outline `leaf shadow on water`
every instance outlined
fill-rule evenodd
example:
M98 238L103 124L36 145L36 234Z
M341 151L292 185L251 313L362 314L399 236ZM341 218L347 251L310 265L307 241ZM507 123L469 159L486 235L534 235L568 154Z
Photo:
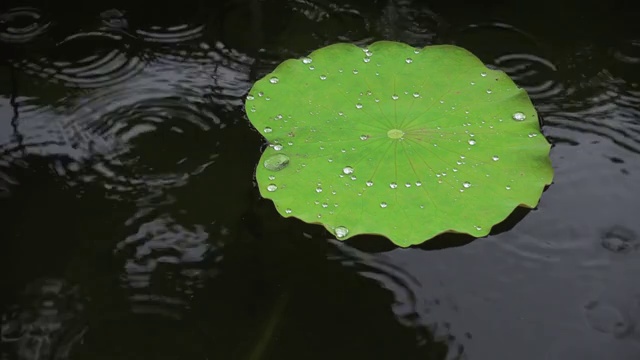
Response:
M477 238L467 234L455 233L444 233L413 247L425 250L440 250L468 245L475 240L481 241L482 238ZM384 237L375 235L359 235L347 240L348 244L361 251L372 253L387 252L397 248L397 247ZM493 226L489 236L497 235L510 230L522 220L533 209L518 207L504 220Z

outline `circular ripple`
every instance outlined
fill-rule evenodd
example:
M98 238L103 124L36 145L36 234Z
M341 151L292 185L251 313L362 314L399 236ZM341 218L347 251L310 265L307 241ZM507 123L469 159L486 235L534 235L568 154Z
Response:
M50 25L49 21L43 18L39 10L35 8L25 7L21 7L12 9L0 15L0 41L8 43L25 43L34 39L46 31Z
M204 25L200 24L177 24L179 25L165 26L153 25L148 28L136 30L136 34L144 41L158 43L179 43L199 38L203 35Z
M558 95L563 91L561 84L553 80L555 78L556 66L550 61L537 55L525 53L515 53L498 56L494 61L498 68L504 71L520 86L526 90L532 100L540 100L553 98Z
M131 105L119 107L90 122L84 124L82 128L85 143L93 143L93 150L99 155L92 161L93 174L87 180L102 182L109 189L118 193L136 194L140 192L146 193L150 191L184 185L188 178L199 173L212 163L217 155L202 149L211 149L207 132L217 119L205 106L189 102L181 98L162 98L144 100Z
M120 35L108 32L97 31L74 34L58 44L54 53L37 61L27 60L17 64L22 70L30 74L62 82L67 86L71 86L83 88L94 88L108 86L120 83L136 75L144 68L144 64L136 54L128 50L129 46L125 43Z
M222 241L215 243L209 239L209 234L202 225L184 226L178 223L170 215L163 215L140 224L136 233L129 236L117 245L117 254L127 256L122 276L123 286L130 290L130 299L133 313L150 314L176 319L181 318L195 292L203 287L207 279L216 274L218 264L222 259L221 251Z

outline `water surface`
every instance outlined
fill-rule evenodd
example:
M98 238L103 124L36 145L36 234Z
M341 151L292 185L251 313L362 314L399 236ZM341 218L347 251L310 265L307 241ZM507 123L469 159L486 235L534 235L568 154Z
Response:
M142 4L130 1L67 2L3 2L0 6L0 274L3 359L470 359L601 359L634 360L640 358L640 53L640 31L633 10L615 2L541 1L481 2L396 0L376 1L249 0ZM416 248L397 249L380 237L366 236L339 243L320 227L280 217L270 201L261 199L252 177L265 140L250 126L242 106L250 86L285 59L301 57L316 49L339 41L365 45L380 39L402 41L412 45L455 44L473 51L489 66L506 71L530 96L544 121L543 131L551 142L555 179L533 212L517 212L486 238L471 241L445 235Z

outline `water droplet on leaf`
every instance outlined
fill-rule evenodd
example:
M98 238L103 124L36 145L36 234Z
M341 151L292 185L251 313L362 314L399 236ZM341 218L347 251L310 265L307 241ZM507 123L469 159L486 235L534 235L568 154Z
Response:
M275 84L279 82L279 79L278 78L274 76L275 77L271 77L269 80L270 83Z
M347 236L349 231L346 227L342 226L339 226L335 228L335 233L337 238L340 239L341 239Z
M342 171L344 172L342 173L349 175L347 174L352 174L354 171L355 170L351 167L349 166L345 166L347 167L344 167Z
M282 154L278 154L270 157L264 161L264 167L269 170L274 171L279 171L283 169L289 165L290 159L287 155Z
M513 120L518 121L522 121L526 119L526 115L524 113L520 112L517 112L512 115Z
M267 187L267 189L269 192L273 192L277 190L277 186L274 184L270 184Z

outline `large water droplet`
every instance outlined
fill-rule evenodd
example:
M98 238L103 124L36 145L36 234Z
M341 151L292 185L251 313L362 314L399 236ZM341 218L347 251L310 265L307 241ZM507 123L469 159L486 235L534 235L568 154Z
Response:
M275 84L279 82L279 79L278 78L274 76L275 77L271 77L269 80L270 83Z
M355 171L354 170L352 167L348 166L347 166L342 169L343 173L349 175L347 174L351 174Z
M380 205L381 208L386 208L388 206L386 202L381 202Z
M267 187L267 189L269 192L273 192L277 190L277 186L274 184L270 184Z
M349 231L346 227L342 226L339 226L334 229L335 231L336 237L339 239L345 238L348 235Z
M390 188L394 189L397 188L398 184L397 186L397 183L393 182L391 183L390 184Z
M274 171L279 171L283 169L289 165L290 159L287 155L281 154L277 154L267 158L264 162L264 167L269 170Z
M468 182L466 181L464 183L463 181L463 186L464 188L468 188L472 185Z
M526 115L524 113L520 112L517 112L512 115L513 120L518 121L522 121L526 119Z

